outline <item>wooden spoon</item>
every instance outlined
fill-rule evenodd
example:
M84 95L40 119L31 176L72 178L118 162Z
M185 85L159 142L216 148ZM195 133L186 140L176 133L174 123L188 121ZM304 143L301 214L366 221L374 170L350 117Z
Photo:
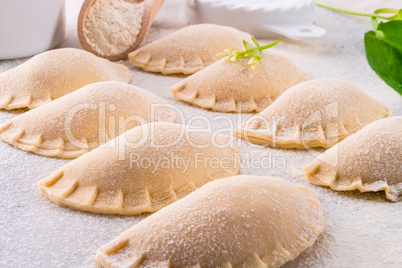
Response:
M129 53L135 50L141 44L145 37L148 31L151 26L154 19L165 0L123 0L130 3L139 3L144 2L144 6L142 22L141 28L137 36L135 42L131 46L121 53L116 55L111 55L107 56L99 54L89 43L86 35L84 30L86 18L89 10L91 7L97 0L85 0L81 8L78 20L77 27L78 34L79 40L83 48L88 51L100 57L106 58L113 61L125 59Z

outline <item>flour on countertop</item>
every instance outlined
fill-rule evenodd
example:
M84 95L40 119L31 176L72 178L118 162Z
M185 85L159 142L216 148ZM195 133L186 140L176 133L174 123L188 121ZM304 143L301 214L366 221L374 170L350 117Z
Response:
M135 3L129 3L123 0L97 0L91 7L88 12L85 23L84 31L90 44L99 54L107 56L116 55L125 51L134 43L141 28L144 6L143 2L137 4Z
M69 161L59 159L47 158L23 152L7 144L0 142L0 236L0 267L58 267L99 268L94 260L96 250L149 215L131 216L102 215L77 211L61 207L42 197L36 184ZM264 167L243 166L240 174L280 177L296 184L312 188L321 202L325 218L325 229L311 249L305 251L293 261L287 263L281 268L375 268L379 267L402 268L402 202L392 203L386 200L384 193L336 192L328 188L311 185L302 176L302 168L325 150L302 151L274 149L243 142L238 147L243 158L258 159L265 158ZM314 16L316 24L328 30L324 39L302 42L281 38L281 44L271 49L288 57L308 71L311 79L330 77L339 78L355 85L364 92L393 109L395 115L402 116L402 97L383 82L371 69L367 62L364 50L364 33L372 28L369 18L359 18L316 7ZM255 114L225 114L208 111L184 103L174 98L168 89L185 76L167 76L145 72L134 67L126 60L124 64L129 67L133 78L133 84L156 94L179 107L187 119L204 116L211 120L212 131L229 127L231 123L236 127ZM183 8L187 5L185 0L166 0L143 43L152 42L175 31L185 25ZM76 21L83 0L68 0L66 5L67 22L66 37L61 47L80 47L76 32ZM354 0L355 10L369 2L374 6L369 11L383 7L400 8L400 0ZM27 58L18 60L0 61L0 73L25 62ZM20 111L8 112L0 110L0 123L15 117ZM343 6L348 0L331 0L334 5ZM260 44L272 43L272 40L261 40ZM205 122L200 121L197 126L205 127Z

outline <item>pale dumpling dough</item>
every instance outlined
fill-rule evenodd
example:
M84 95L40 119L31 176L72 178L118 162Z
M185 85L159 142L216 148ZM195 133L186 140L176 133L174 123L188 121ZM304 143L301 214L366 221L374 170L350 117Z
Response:
M262 112L251 118L242 126L235 130L237 136L257 144L263 144L273 147L289 149L306 149L316 147L328 148L354 133L370 123L376 120L392 116L392 110L376 100L370 97L354 86L339 79L326 78L309 81L294 86L286 91L271 105Z
M263 110L268 106L287 89L297 84L307 80L307 74L303 71L299 69L287 58L275 53L267 51L262 51L263 56L258 66L254 71L248 64L249 58L245 57L231 63L226 57L191 76L179 82L170 88L173 95L177 98L203 108L210 109L222 112L259 112Z
M385 191L386 197L392 201L402 201L402 117L398 116L376 121L370 124L319 156L316 160L307 165L304 169L305 174L310 182L317 185L327 186L336 191L356 190L363 192L371 191L375 192L380 191Z
M238 174L239 168L237 150L233 147L231 138L198 130L195 131L184 125L169 123L150 123L131 129L117 138L69 163L55 172L47 178L39 182L39 190L45 197L58 204L75 209L99 213L133 215L148 212L154 212L171 203L183 197L210 181Z
M110 81L112 82L101 82L88 85L74 92L64 96L52 102L18 116L0 126L0 139L22 150L49 157L76 158L136 126L154 121L174 122L175 114L167 105L166 101L154 94L140 88L121 82Z
M217 54L227 49L239 49L244 48L243 39L247 41L251 42L251 36L234 28L209 24L200 24L185 27L169 35L143 47L129 54L130 62L135 66L151 72L160 72L164 74L171 74L176 73L191 74L196 72L218 60Z
M293 259L306 249L312 246L324 228L324 220L321 206L314 193L310 188L294 185L282 179L244 175L216 180L207 184L184 198L152 215L134 226L109 243L99 249L96 256L96 261L104 267L200 267L204 268L251 267L279 267L288 261Z
M8 110L27 107L32 109L40 106L89 84L102 81L119 81L129 83L131 82L131 77L128 68L121 64L113 63L105 59L100 58L90 53L83 50L72 48L63 48L45 52L35 56L26 62L17 67L0 74L0 109L6 109Z

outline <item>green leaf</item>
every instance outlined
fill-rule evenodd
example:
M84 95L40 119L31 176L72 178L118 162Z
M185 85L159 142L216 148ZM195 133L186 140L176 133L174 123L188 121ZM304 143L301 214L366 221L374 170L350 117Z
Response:
M244 48L245 46L246 50L253 49L253 46L249 43L247 41L243 40Z
M378 26L376 32L377 36L384 41L397 49L402 53L402 21L398 20L394 20L396 21L390 21L385 23L381 22Z
M276 41L270 44L266 45L262 47L260 47L260 50L264 50L272 47L276 45L281 41L277 40Z
M249 58L251 58L255 57L260 59L262 56L261 51L259 49L255 48L253 49L249 51L248 50Z
M388 85L401 94L402 94L402 51L400 51L396 48L383 40L377 37L375 31L370 31L365 34L364 39L367 59L370 66L377 74L381 79L385 81Z
M378 9L373 12L375 14L397 14L398 12L398 10L397 9L387 8L380 8L382 9Z
M254 43L258 49L260 46L258 42L254 36L252 34L251 38Z
M255 38L254 36L250 36L253 42L257 46L255 47L249 43L247 41L243 40L244 49L225 50L224 52L216 54L218 55L216 56L223 57L227 57L230 61L234 62L238 59L248 56L250 59L248 63L252 69L255 69L258 65L259 62L262 57L262 55L261 51L272 47L279 43L279 40L278 40L271 44L261 47L258 42Z

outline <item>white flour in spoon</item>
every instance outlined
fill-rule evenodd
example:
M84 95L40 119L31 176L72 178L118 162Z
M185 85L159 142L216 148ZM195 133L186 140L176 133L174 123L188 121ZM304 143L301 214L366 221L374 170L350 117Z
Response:
M85 23L84 29L88 42L94 49L98 53L105 56L116 55L123 52L131 46L135 41L140 30L142 23L143 12L144 6L143 2L137 4L135 3L131 3L121 0L97 0L91 7L88 12Z

